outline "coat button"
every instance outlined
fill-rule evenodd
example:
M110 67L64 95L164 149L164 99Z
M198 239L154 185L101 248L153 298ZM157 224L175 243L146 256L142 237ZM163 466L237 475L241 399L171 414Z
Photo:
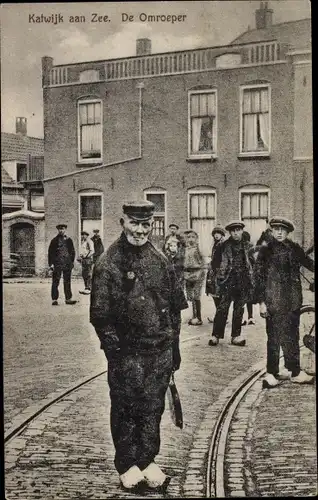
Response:
M142 299L140 300L145 300L145 297L143 296L139 297Z
M165 313L166 311L166 309L162 309L162 311L160 312Z

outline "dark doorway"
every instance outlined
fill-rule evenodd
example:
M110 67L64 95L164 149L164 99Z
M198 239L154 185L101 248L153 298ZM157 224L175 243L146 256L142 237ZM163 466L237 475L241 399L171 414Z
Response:
M35 234L34 225L27 223L16 223L11 226L11 252L15 254L19 255L18 266L16 270L16 274L25 275L31 275L35 274Z

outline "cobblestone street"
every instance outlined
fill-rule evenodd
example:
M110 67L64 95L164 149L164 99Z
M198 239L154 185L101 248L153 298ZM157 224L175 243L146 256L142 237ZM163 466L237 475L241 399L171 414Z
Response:
M34 420L26 430L6 446L6 471L5 482L7 499L38 499L123 498L123 493L119 488L118 477L113 464L114 451L109 429L109 403L107 378L105 374L70 394ZM15 415L32 403L38 402L51 392L74 384L77 379L105 370L107 366L95 334L88 320L89 297L81 297L81 302L72 307L65 306L62 301L60 307L51 308L48 283L6 284L5 289L5 331L4 344L5 406L7 427ZM194 490L199 497L204 495L203 484L199 486L201 474L199 464L206 460L208 432L202 425L208 410L232 381L244 373L253 365L265 357L265 325L256 312L256 325L243 328L247 341L246 347L240 348L229 344L229 327L223 341L214 349L207 345L211 327L206 318L213 310L212 301L204 296L203 301L204 326L188 327L187 321L191 313L189 309L183 313L182 339L188 341L181 344L182 366L175 376L184 411L184 427L182 431L176 428L171 421L167 404L162 423L162 445L158 461L172 477L168 492L170 497L190 496ZM271 434L274 428L277 404L279 414L284 414L285 394L281 390L279 400L275 400L275 392L263 392L255 434L249 433L252 449L257 484L254 491L262 497L262 477L266 475L267 459L275 456L286 437L287 426L282 425L281 439L274 443ZM293 450L303 454L309 467L309 481L312 486L315 463L313 456L313 442L309 441L304 427L304 450ZM311 393L306 393L307 407L297 411L299 420L307 411L312 428L314 402ZM190 460L198 464L198 472L189 476L187 466ZM200 428L199 448L193 449L194 439ZM293 387L294 394L298 393L298 403L301 404L302 388ZM75 283L73 287L75 299L82 283ZM287 416L289 425L294 424L292 408ZM269 404L272 412L266 416ZM259 467L265 467L258 477ZM304 390L313 391L313 386ZM20 311L15 312L19 303Z
M79 303L73 306L65 306L62 288L59 307L52 307L50 297L50 281L45 282L21 283L4 283L4 332L3 343L4 391L4 413L6 426L19 412L35 402L40 400L50 393L60 388L67 388L80 378L105 369L104 355L99 348L99 344L93 328L88 322L88 310L89 298L85 296L78 296L78 291L83 287L81 281L73 281L73 293L76 298L81 297Z

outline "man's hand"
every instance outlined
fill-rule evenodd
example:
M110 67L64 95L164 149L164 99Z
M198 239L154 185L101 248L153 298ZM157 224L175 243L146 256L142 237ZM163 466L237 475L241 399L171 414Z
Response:
M268 317L267 307L265 303L263 302L259 304L260 315L263 319L264 318Z
M101 344L101 348L105 351L107 356L109 357L113 357L114 356L120 352L120 344L119 339L115 331L108 330L104 330L96 329L96 332L99 338Z

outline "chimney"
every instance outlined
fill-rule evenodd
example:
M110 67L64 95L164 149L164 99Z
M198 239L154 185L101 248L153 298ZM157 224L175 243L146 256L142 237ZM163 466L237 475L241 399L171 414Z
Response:
M140 38L136 40L136 55L139 56L147 55L151 54L151 40L147 38Z
M24 136L28 135L27 134L27 119L24 117L16 117L16 134Z
M48 56L45 56L41 58L42 66L42 86L48 86L50 83L50 73L53 66L53 62L54 62L53 58Z
M268 2L260 2L260 8L255 11L256 29L265 29L271 27L272 25L273 10L268 8Z

